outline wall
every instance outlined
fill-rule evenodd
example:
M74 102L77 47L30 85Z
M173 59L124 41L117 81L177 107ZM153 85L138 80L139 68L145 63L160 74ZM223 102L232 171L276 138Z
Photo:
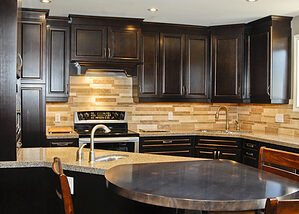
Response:
M208 129L225 129L225 115L222 111L219 120L215 121L215 114L219 104L209 104L163 103L154 103L148 104L134 103L132 95L132 78L91 77L77 76L70 77L70 95L68 103L47 103L47 128L51 126L73 126L73 116L75 111L94 110L118 110L128 112L129 128L136 131L140 129L149 130L181 130ZM233 121L237 119L237 104L230 104L230 116L231 126L233 126ZM55 116L58 112L61 116L61 123L55 123ZM168 120L168 112L173 112L173 120Z

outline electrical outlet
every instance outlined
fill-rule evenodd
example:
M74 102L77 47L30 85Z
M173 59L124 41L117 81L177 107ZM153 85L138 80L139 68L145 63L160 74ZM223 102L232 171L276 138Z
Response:
M55 123L60 123L60 114L55 114Z
M276 114L275 117L275 122L279 123L283 123L284 121L284 114Z
M67 176L68 181L70 189L71 194L73 195L74 193L74 178L73 177L69 177Z
M173 120L173 112L168 112L168 120Z

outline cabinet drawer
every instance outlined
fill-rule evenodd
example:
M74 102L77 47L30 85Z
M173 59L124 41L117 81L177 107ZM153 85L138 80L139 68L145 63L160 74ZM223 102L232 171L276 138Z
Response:
M207 148L209 149L195 149L194 156L195 157L202 158L215 159L216 157L216 153L214 152L218 152L217 151Z
M53 147L77 147L79 146L78 139L57 139L53 140L47 140L48 144L48 146Z
M176 151L161 151L151 152L147 152L150 154L155 154L166 155L177 156L181 156L190 157L191 155L191 150L180 150Z
M241 161L241 150L239 149L221 149L219 154L218 157L220 159L226 159L238 161L238 162Z
M258 152L256 150L244 149L243 150L242 155L253 159L258 160Z
M244 164L254 167L256 167L257 169L258 165L258 159L249 157L250 156L243 156L242 158L243 162L242 160L243 164Z
M205 148L203 147L212 148L223 148L232 149L236 149L240 147L240 142L236 140L224 139L200 139L196 142L195 147L200 147Z
M243 144L243 148L246 149L250 149L257 150L259 146L258 143L259 142L246 142L246 140Z

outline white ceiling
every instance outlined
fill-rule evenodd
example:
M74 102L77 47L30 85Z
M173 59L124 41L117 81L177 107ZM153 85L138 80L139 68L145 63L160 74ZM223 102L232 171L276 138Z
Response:
M259 0L256 2L251 3L244 0L52 0L52 3L48 4L40 3L40 0L22 0L22 7L35 8L43 8L50 9L50 16L66 16L70 14L105 16L128 17L143 18L147 21L185 24L204 25L232 24L235 23L244 23L269 15L299 16L299 0ZM152 13L146 10L155 6L159 11L155 13Z

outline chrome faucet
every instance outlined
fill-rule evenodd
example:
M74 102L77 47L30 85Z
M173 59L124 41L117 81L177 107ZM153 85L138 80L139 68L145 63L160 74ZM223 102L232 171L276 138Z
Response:
M95 126L94 126L91 132L90 143L90 149L89 162L94 162L95 160L94 144L94 135L97 129L102 128L106 134L107 133L111 132L111 130L106 126L102 124L100 124Z
M220 106L217 111L215 117L217 120L219 117L219 113L222 109L223 110L226 112L226 129L227 133L229 129L228 114L228 108L225 106Z

